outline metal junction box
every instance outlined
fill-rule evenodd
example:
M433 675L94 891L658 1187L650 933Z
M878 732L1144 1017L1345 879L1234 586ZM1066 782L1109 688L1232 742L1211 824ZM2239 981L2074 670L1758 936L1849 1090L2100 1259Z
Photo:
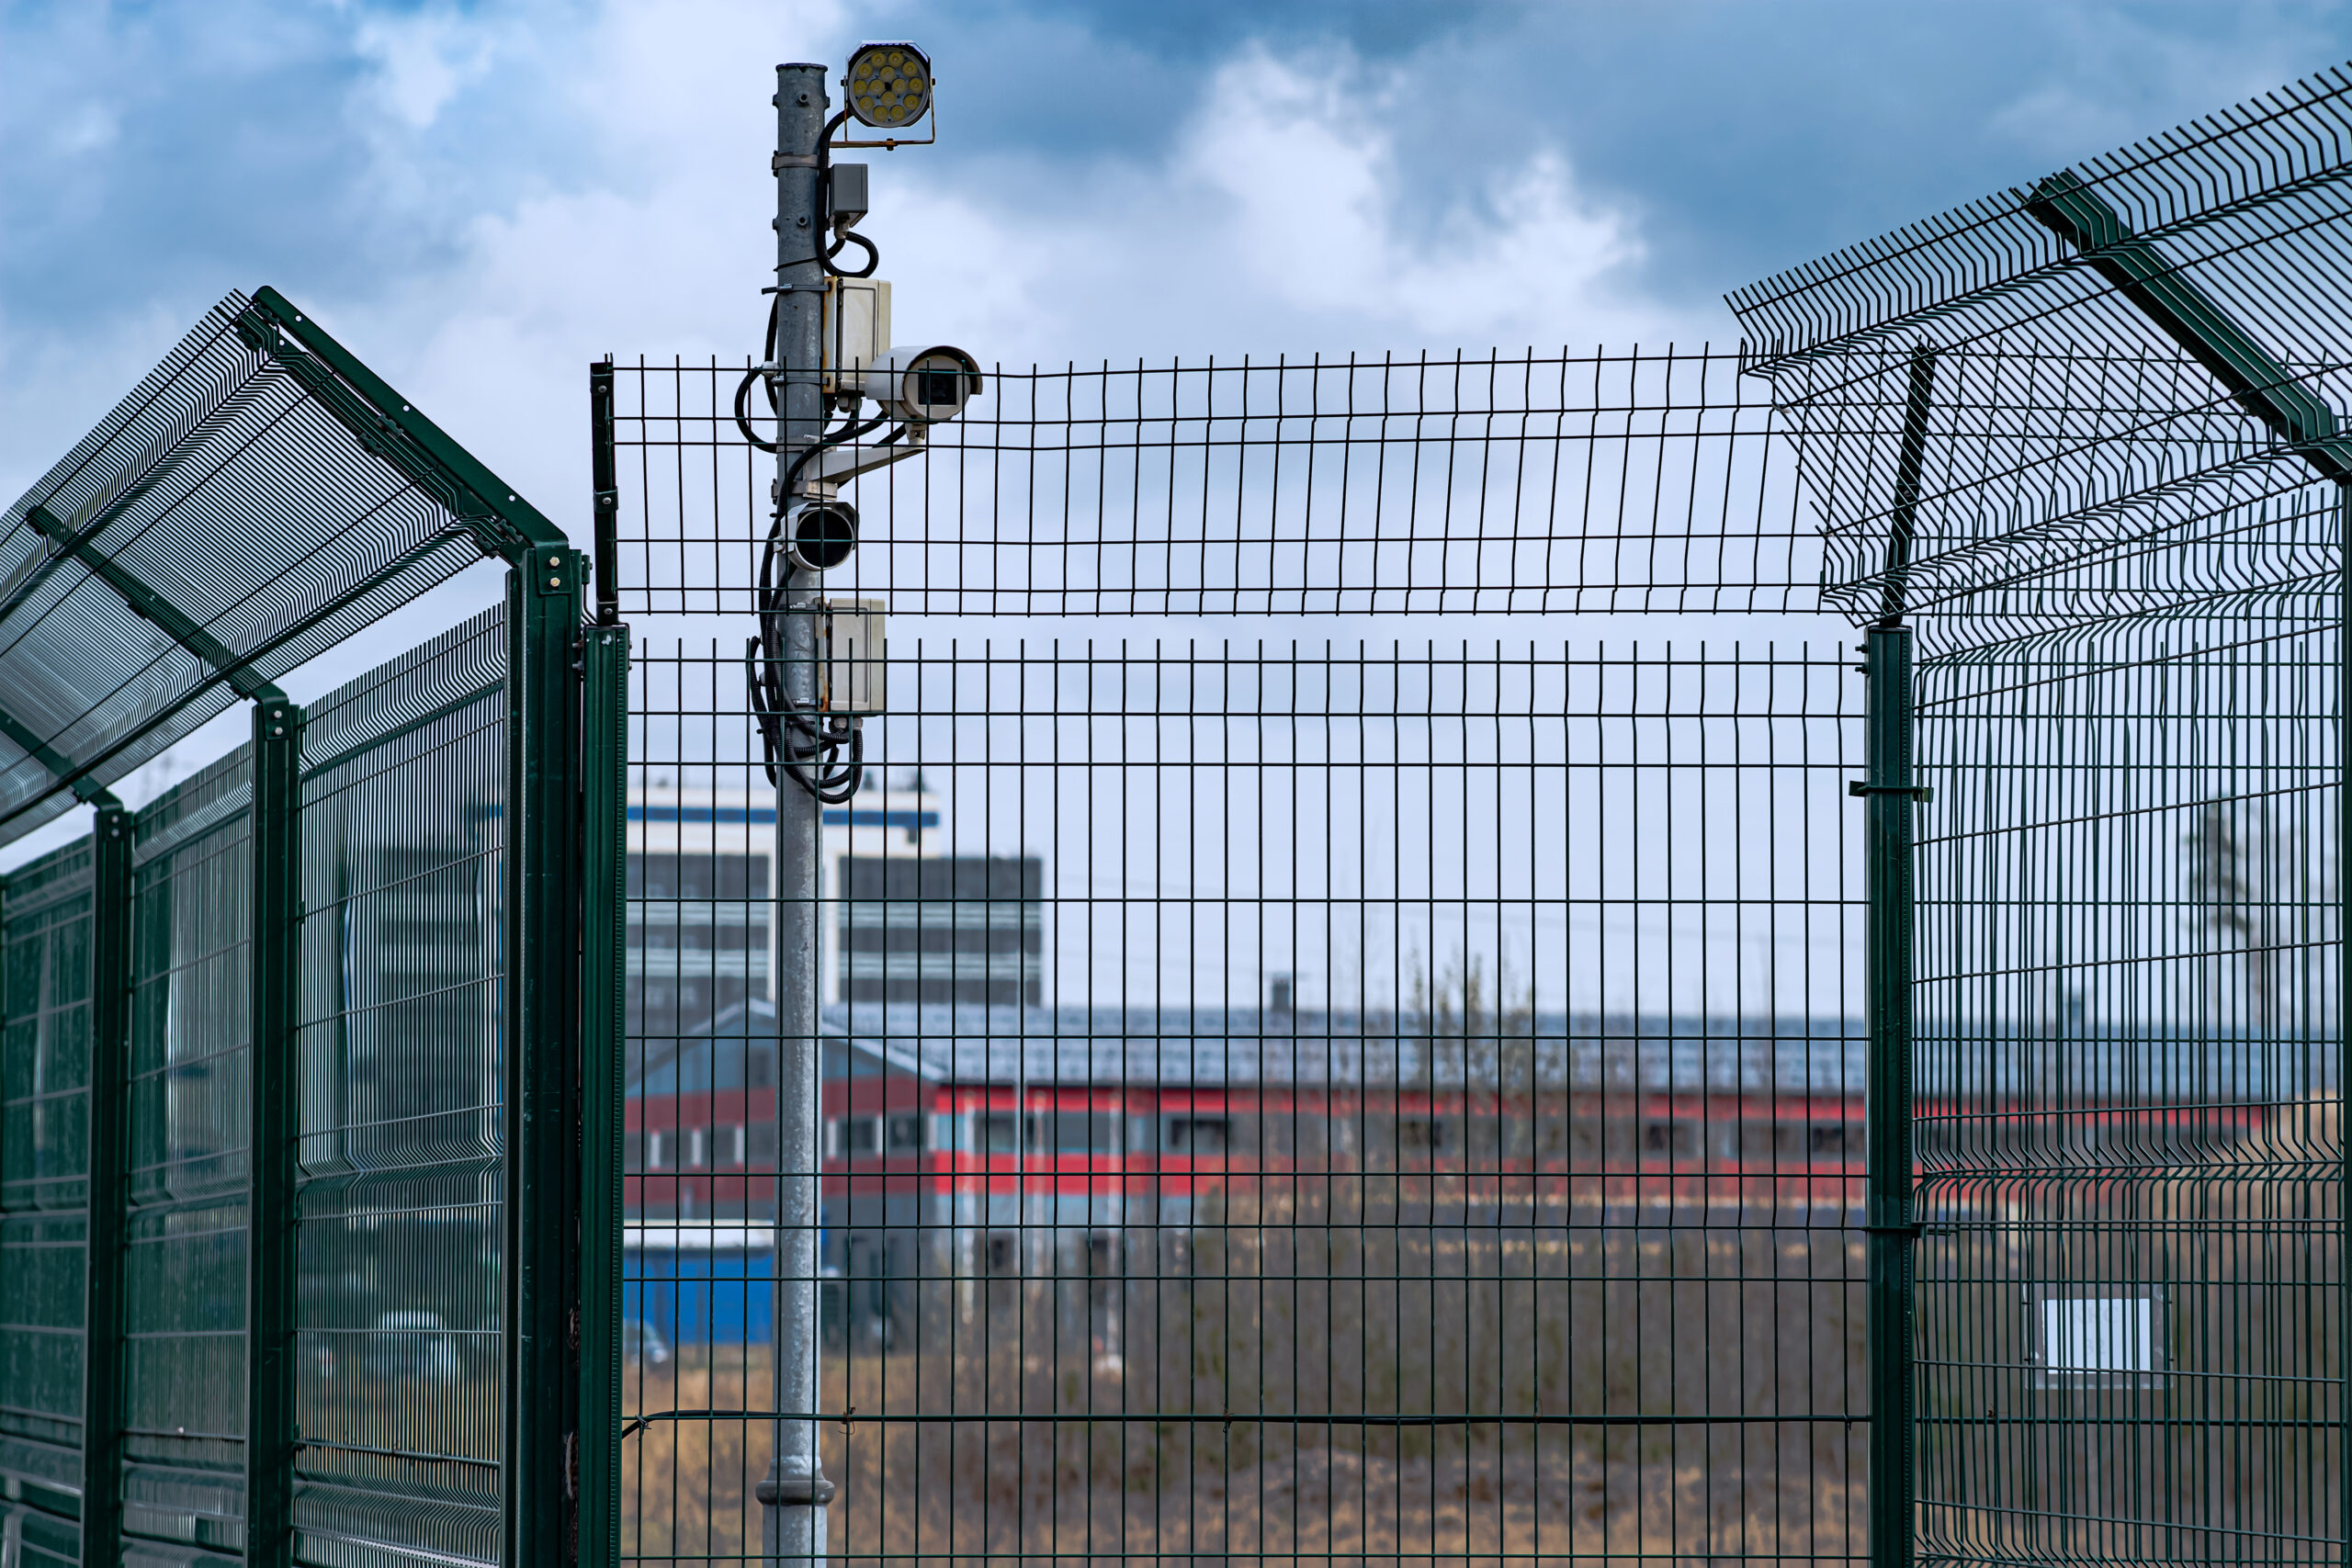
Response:
M876 598L823 601L818 632L819 666L817 701L820 710L830 715L871 716L886 712L886 674L885 602Z
M886 355L890 345L891 285L884 279L829 276L825 279L822 305L820 367L822 390L830 394L862 390L861 373L867 365Z

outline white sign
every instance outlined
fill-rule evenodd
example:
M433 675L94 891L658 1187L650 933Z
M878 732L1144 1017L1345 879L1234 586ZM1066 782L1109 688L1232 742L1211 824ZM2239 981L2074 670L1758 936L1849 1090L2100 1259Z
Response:
M2155 1302L2148 1296L2042 1300L2043 1369L2050 1373L2086 1376L2103 1374L2148 1374L2157 1372Z

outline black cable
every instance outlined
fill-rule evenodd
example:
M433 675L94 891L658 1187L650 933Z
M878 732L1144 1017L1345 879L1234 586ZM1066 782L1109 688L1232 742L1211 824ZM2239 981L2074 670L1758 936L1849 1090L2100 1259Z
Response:
M878 250L869 239L852 229L842 232L834 244L819 258L826 272L833 276L848 278L871 277L878 266ZM844 244L855 243L866 253L867 260L861 269L854 271L842 269L833 265L832 257L838 255Z
M763 374L763 368L756 366L747 371L736 389L733 400L733 411L735 422L745 441L755 449L774 455L780 449L777 444L763 440L752 429L749 423L746 406L748 394L752 383Z
M863 777L863 730L852 717L821 716L800 708L785 693L779 671L786 636L785 605L796 569L781 539L799 474L817 454L866 435L888 422L885 414L860 423L852 418L794 457L777 486L775 507L763 545L755 599L758 635L746 641L745 671L752 715L762 739L764 773L773 787L786 775L823 803L839 804L855 795ZM732 407L739 430L752 446L770 454L781 451L783 431L775 443L762 440L750 425L747 406L750 389L777 359L782 289L773 289L762 364L747 372L736 389ZM864 236L843 228L831 245L813 255L824 272L837 277L869 277L878 268L878 247ZM845 109L824 124L816 149L819 184L831 213L830 155L832 136L850 116ZM832 261L851 243L865 252L865 265L855 272L840 268ZM782 418L772 377L765 386L772 417ZM894 444L907 430L903 424L887 435L881 445Z
M836 804L854 794L862 775L862 733L852 720L845 738L850 755L846 764L837 763L843 739L811 727L783 690L778 672L785 637L784 606L797 568L781 542L794 485L803 466L818 453L856 439L886 423L887 416L835 428L795 458L786 473L769 530L763 539L755 593L755 612L760 635L747 641L745 662L752 712L762 738L764 771L772 786L780 784L778 768L820 799ZM792 746L787 756L786 724L814 738L813 747ZM813 780L797 764L807 758L818 761L818 774ZM894 443L908 428L902 423L879 445ZM820 727L836 722L819 717Z

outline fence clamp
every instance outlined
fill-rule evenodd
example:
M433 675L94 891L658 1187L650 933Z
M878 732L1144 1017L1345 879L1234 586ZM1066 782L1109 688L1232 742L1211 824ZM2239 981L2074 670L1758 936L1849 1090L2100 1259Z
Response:
M762 1479L754 1487L754 1498L763 1506L823 1506L829 1505L836 1495L835 1485L824 1476L787 1476Z
M1850 796L1862 797L1885 795L1907 796L1923 805L1932 801L1935 795L1931 786L1872 784L1859 781L1849 781L1849 793Z

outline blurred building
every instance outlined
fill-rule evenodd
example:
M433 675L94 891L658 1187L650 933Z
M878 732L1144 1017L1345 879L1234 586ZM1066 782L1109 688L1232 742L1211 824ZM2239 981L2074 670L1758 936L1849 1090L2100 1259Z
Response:
M944 853L948 836L942 800L918 781L909 788L869 788L846 804L824 807L820 873L820 968L824 1006L854 1001L1038 1006L1043 989L1042 864L1038 858L959 857ZM629 1032L642 1042L672 1042L708 1028L717 1017L751 1000L775 1002L773 934L775 801L769 791L680 789L661 778L632 789L628 810Z

